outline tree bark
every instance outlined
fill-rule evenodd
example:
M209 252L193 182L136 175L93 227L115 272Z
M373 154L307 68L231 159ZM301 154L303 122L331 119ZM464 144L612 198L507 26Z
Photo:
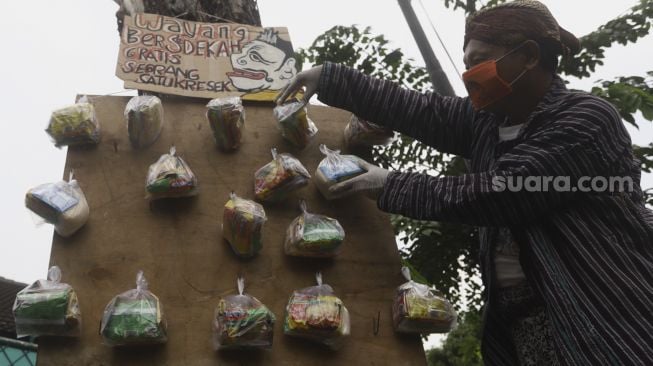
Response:
M140 11L193 21L212 23L232 22L256 26L261 26L260 16L257 4L257 0L114 0L121 6L116 14L118 25L118 31L121 33L124 15L134 11Z

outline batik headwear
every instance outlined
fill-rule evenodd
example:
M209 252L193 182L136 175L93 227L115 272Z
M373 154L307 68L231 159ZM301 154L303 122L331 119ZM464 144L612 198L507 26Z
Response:
M480 10L467 18L463 50L470 40L474 39L496 45L510 47L526 40L535 40L555 54L560 55L576 54L580 49L579 40L572 34L561 27L545 5L538 1L532 0L517 0Z

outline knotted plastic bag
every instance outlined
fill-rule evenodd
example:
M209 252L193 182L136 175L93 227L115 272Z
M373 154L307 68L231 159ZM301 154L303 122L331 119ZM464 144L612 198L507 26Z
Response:
M317 187L324 197L329 200L336 198L329 191L330 187L340 182L350 179L366 172L366 171L358 165L359 158L353 155L341 155L339 150L331 150L321 143L320 150L325 156L318 166L315 173L315 182Z
M275 202L286 198L288 194L307 185L311 177L307 170L300 161L290 154L284 153L277 154L276 148L272 148L272 154L273 160L262 167L255 172L255 180L254 187L256 200Z
M142 148L150 145L154 143L160 134L164 123L164 116L162 102L158 97L151 95L145 95L141 96L135 96L130 99L126 106L124 113L127 125L128 136L131 144L134 148Z
M16 328L17 337L34 336L57 336L76 337L80 335L81 323L81 314L76 293L70 285L61 282L61 271L59 267L53 266L48 270L48 280L39 280L17 293L13 307L13 311Z
M355 115L352 114L351 118L344 131L344 137L346 145L351 148L356 147L370 147L376 145L386 145L390 143L394 137L394 132L391 130L359 118Z
M206 116L212 131L216 144L220 149L228 151L237 149L241 145L242 137L242 131L245 120L245 112L240 97L226 97L213 99L207 104L207 109Z
M456 325L457 315L452 305L432 288L426 285L415 282L411 280L410 270L406 267L402 267L402 274L409 281L398 287L392 309L394 330L401 333L417 333L421 334L442 333L448 332Z
M287 229L284 250L287 255L303 257L314 257L323 258L336 256L341 250L341 246L344 240L345 236L344 230L337 220L323 215L314 214L307 212L306 201L300 200L300 207L302 211L301 215L294 219Z
M50 135L56 147L78 145L88 145L97 144L100 139L100 126L96 116L95 110L93 105L87 101L87 98L83 97L78 103L58 109L52 112L48 126L45 131Z
M286 307L286 314L284 324L284 334L304 338L324 344L333 349L339 349L350 332L350 319L348 311L341 300L335 296L332 287L322 283L321 273L317 272L316 276L317 286L309 287L293 292Z
M318 130L312 120L308 118L306 106L303 102L297 101L293 101L288 103L274 107L273 113L278 123L283 137L290 143L296 147L302 149L306 147L313 136L317 134Z
M136 289L132 289L115 296L106 306L101 320L100 333L106 344L113 346L143 345L165 343L167 339L167 326L159 298L148 290L148 284L141 270L137 273Z
M64 237L69 237L79 230L87 222L89 215L89 207L84 194L74 176L71 170L68 183L64 180L54 183L49 183L43 184L31 189L26 193L25 200L26 207L47 222L54 225L56 233Z
M216 350L222 349L259 348L268 349L272 347L275 316L266 306L253 296L243 294L244 286L244 279L240 276L237 281L238 289L238 295L231 295L221 298L215 310L213 322L213 345Z
M256 202L238 197L235 193L231 193L229 201L225 205L223 215L223 224L222 226L223 236L227 241L236 255L245 258L254 256L259 252L262 246L262 232L263 226L267 219L265 213L263 206Z
M188 165L182 158L177 156L175 147L171 146L169 154L162 154L158 161L149 167L146 183L146 187L147 197L153 199L183 197L192 196L197 194L198 184L196 177Z

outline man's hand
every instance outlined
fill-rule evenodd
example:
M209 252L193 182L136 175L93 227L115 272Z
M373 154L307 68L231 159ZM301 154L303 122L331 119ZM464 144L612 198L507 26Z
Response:
M305 88L303 103L307 104L310 99L316 92L318 87L323 66L321 65L299 73L292 79L287 86L280 90L275 101L278 105L283 104L289 97L292 98L303 88Z
M329 188L329 191L337 198L348 196L355 193L362 193L372 199L376 200L382 192L389 173L389 171L368 163L360 158L358 161L359 166L367 171L366 173L360 175L340 183L334 185Z

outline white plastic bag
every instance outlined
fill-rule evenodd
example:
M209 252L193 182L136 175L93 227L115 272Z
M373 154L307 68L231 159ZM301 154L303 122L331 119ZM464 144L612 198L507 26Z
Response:
M69 237L79 230L88 220L90 210L84 194L74 176L73 172L71 171L68 182L64 181L43 184L29 190L26 195L25 200L26 207L49 223L53 224L57 233L64 237Z
M213 99L207 104L207 109L206 116L212 131L216 144L220 149L228 151L237 149L241 145L242 139L242 131L245 121L245 111L240 97L225 97Z
M252 257L258 253L262 247L262 238L263 226L267 219L263 206L256 202L239 197L232 191L229 201L225 204L223 214L223 222L222 229L224 238L230 245L235 254L240 257L247 258Z
M341 300L335 296L332 287L322 283L321 273L317 272L316 276L317 286L308 287L300 290L294 291L290 298L286 307L286 314L284 324L284 333L291 336L295 336L308 339L324 344L333 349L340 348L350 333L350 319L348 311Z
M359 118L356 115L352 114L349 122L345 128L344 133L345 144L351 148L360 146L363 147L370 147L376 145L386 145L390 143L394 137L394 132L391 130L367 121Z
M162 154L158 161L149 167L146 185L147 198L155 199L184 197L196 195L198 191L198 184L197 179L187 163L180 157L176 156L176 149L172 145L169 154Z
M154 143L160 134L164 123L164 113L162 103L158 97L151 95L145 95L141 96L135 96L130 99L126 106L124 113L127 125L127 129L130 142L134 148L142 148L150 145Z
M320 150L325 156L318 166L315 173L315 184L324 197L329 200L335 199L334 195L329 192L330 187L340 182L350 179L366 172L358 163L360 159L353 155L341 155L339 150L331 150L321 143Z
M285 253L292 256L326 258L334 257L340 253L342 244L345 238L345 231L337 220L323 215L314 214L307 212L306 201L300 200L300 207L302 211L301 215L294 219L287 229L284 247Z
M50 136L57 147L76 145L88 145L97 144L100 139L100 126L96 116L94 106L83 98L78 103L58 109L52 112L50 120L46 131Z
M426 285L415 282L411 280L410 270L406 267L402 267L402 274L409 281L398 287L392 309L393 319L393 323L395 331L401 333L417 333L421 334L442 333L448 332L455 327L457 319L457 315L452 305L433 288Z
M268 349L272 347L275 316L266 306L253 296L243 294L244 286L244 279L240 276L237 281L238 289L238 295L231 295L221 298L215 310L213 322L213 345L216 350L222 349L261 348Z
M254 186L255 196L257 200L275 202L286 198L288 194L307 185L311 177L306 169L299 160L290 154L284 153L277 153L276 148L272 148L272 154L273 160L262 167L255 172L255 181Z
M148 284L141 270L137 273L137 288L126 291L114 297L105 308L100 326L100 333L106 344L113 346L142 345L163 343L167 342L167 326L160 301L155 295L148 290Z
M313 137L317 134L318 130L314 123L308 116L306 106L303 102L297 101L293 101L288 103L274 107L273 113L278 123L283 137L290 143L296 147L301 149L305 148Z
M61 270L55 265L48 270L48 280L39 280L17 293L13 308L17 337L34 336L56 336L79 337L81 327L81 314L76 293L70 285L61 282Z

